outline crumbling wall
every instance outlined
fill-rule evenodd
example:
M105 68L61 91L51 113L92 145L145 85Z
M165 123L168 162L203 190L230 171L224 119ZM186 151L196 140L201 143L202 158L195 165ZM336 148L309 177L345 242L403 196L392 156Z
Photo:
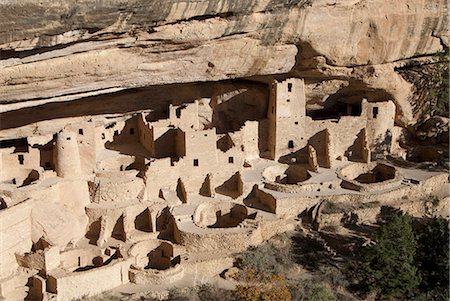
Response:
M143 114L139 114L137 117L137 124L139 135L139 141L142 146L152 155L154 155L154 150L155 148L154 143L153 130L146 121Z
M31 236L31 210L34 202L26 202L0 211L0 279L5 278L14 273L19 266L18 266L15 255L17 253L22 254L31 250L32 243Z
M69 300L78 299L87 296L92 296L114 288L129 282L128 274L128 270L132 260L126 260L86 271L59 275L60 274L50 274L48 277L54 279L49 283L52 283L50 290L55 290L55 294L57 291L57 300L65 301Z
M34 191L32 195L35 200L39 202L39 206L34 206L32 212L32 242L36 242L42 237L52 245L57 246L63 250L69 242L75 243L83 237L89 220L85 214L85 206L90 203L89 192L87 182L80 180L75 181L60 181L49 187Z
M0 181L10 181L20 175L24 173L24 170L41 170L40 163L40 153L38 149L29 148L27 152L15 152L13 148L8 148L4 149L0 149L0 164L1 168L0 177ZM19 179L16 179L16 184L21 185Z

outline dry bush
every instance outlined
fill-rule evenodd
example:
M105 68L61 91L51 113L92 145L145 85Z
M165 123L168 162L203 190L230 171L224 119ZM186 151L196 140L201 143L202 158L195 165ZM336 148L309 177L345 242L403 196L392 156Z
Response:
M256 271L249 269L241 271L241 273L237 276L241 283L236 288L235 292L238 300L247 301L289 301L293 299L290 293L285 279L283 275L262 273L257 273Z
M257 247L253 247L239 255L236 260L235 265L241 269L248 269L253 270L259 273L264 273L275 274L286 273L292 266L294 264L292 256L291 243L290 238L286 235L282 235L270 243L263 244Z

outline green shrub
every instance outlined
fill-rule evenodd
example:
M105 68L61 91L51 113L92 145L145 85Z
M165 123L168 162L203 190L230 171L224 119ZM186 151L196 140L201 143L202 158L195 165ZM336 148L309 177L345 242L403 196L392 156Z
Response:
M431 218L433 219L426 220L418 232L418 242L417 255L420 274L422 278L421 289L428 292L436 297L443 296L442 298L434 299L432 300L448 300L449 268L449 222L443 218Z
M411 217L406 215L398 214L390 217L388 222L381 226L377 234L376 244L370 248L365 258L364 263L365 270L370 288L375 290L384 295L391 296L400 296L415 289L418 285L420 281L418 274L418 270L415 265L416 243L416 239L413 232Z
M232 301L236 300L235 296L233 291L221 288L218 287L210 284L204 284L198 287L198 292L197 294L200 300L201 301L215 301L219 300L224 301Z
M168 301L200 301L200 300L197 293L197 288L195 287L189 287L187 288L176 288L169 291Z
M236 299L233 291L228 290L220 288L210 284L203 284L195 287L177 288L169 291L169 295L166 301L214 301L218 300L225 301L235 301Z
M303 301L337 301L336 297L333 293L328 287L320 285L317 285L312 288L309 294L306 298L303 299Z
M285 242L281 245L275 245L271 243L267 243L250 249L240 254L236 260L236 266L242 269L248 269L253 270L259 273L279 274L285 272L291 268L293 264L291 253L290 242Z

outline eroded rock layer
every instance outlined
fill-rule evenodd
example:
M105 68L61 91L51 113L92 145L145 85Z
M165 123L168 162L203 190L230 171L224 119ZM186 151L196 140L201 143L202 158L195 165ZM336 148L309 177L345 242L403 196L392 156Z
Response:
M393 99L397 106L397 123L407 124L414 120L412 107L410 103L411 87L394 69L412 59L429 63L434 53L441 51L448 43L447 1L418 2L405 0L393 2L377 0L297 1L277 0L231 1L215 0L182 1L178 0L164 1L34 1L0 1L0 100L3 112L53 101L64 101L126 89L157 85L249 78L266 81L268 76L287 74L304 77L313 96L309 98L310 105L326 106L338 97L351 99L356 95L372 99Z

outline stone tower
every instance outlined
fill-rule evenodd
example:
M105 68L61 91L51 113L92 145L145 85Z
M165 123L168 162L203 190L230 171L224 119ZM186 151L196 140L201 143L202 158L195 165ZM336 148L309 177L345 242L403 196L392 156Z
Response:
M273 81L270 87L270 96L267 116L269 123L269 136L268 141L269 155L270 159L277 159L281 156L294 150L299 143L299 136L306 114L306 105L304 89L304 83L303 79L295 78L291 78L281 82Z
M81 166L78 146L77 137L75 133L62 130L64 131L58 133L56 140L56 144L54 154L55 155L54 160L55 164L56 172L59 177L68 178L73 178L81 176Z

